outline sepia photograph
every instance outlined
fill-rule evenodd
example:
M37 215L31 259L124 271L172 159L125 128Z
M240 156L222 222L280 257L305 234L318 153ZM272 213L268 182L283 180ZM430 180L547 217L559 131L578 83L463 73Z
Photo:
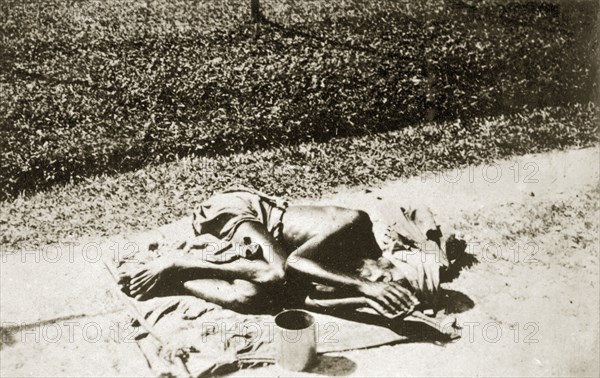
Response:
M0 0L0 377L599 377L600 367L600 0Z

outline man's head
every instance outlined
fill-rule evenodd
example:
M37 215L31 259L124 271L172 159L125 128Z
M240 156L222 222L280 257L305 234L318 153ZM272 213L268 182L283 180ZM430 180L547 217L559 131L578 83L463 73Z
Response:
M406 278L403 272L385 257L381 257L376 260L372 259L366 259L362 260L362 264L358 269L358 273L361 278L374 282L391 282L393 281L398 282Z

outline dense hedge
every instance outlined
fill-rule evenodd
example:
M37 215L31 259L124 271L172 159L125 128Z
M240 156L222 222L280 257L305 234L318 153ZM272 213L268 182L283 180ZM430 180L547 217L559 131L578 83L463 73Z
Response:
M569 7L544 3L505 3L432 0L415 2L355 0L307 1L261 0L265 21L258 30L249 21L248 0L134 0L110 1L82 0L54 2L7 2L0 5L0 77L2 96L0 103L0 198L16 192L95 173L135 168L151 162L166 161L191 153L223 154L355 134L395 129L423 119L466 118L533 107L589 101L597 90L594 78L597 68L597 37L593 30L599 3L594 1L570 3Z

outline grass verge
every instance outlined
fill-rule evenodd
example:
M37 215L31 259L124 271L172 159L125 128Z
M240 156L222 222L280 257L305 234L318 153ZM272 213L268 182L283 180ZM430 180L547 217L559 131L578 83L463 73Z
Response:
M62 242L88 236L102 236L156 227L188 214L192 208L215 191L237 184L255 187L270 193L291 198L315 197L341 186L374 185L383 181L416 175L420 173L480 163L503 157L570 147L590 146L597 142L597 107L591 105L538 109L506 116L421 124L401 130L349 138L335 138L326 142L310 142L256 152L250 151L227 156L203 157L188 157L169 163L148 166L136 171L113 175L103 174L77 182L55 187L31 196L22 196L0 203L0 245L6 248L23 248Z

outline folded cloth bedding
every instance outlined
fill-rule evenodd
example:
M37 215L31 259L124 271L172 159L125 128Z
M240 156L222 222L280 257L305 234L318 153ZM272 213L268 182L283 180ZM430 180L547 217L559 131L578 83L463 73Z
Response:
M271 348L270 336L261 330L272 319L272 315L251 315L239 314L193 296L175 295L158 296L145 301L138 301L118 291L121 299L126 302L134 319L133 325L138 328L136 341L146 356L151 367L158 373L182 375L182 368L176 362L182 362L190 376L212 375L225 370L242 366L250 366L260 363L272 363L274 354ZM132 244L136 246L130 253L106 257L104 261L115 280L122 274L130 274L147 262L157 258L166 253L198 257L217 263L226 263L241 257L231 251L230 244L209 235L203 235L195 238L194 243L196 247L204 245L206 248L185 249L190 240L171 240L159 231L152 231L116 241L120 245Z

